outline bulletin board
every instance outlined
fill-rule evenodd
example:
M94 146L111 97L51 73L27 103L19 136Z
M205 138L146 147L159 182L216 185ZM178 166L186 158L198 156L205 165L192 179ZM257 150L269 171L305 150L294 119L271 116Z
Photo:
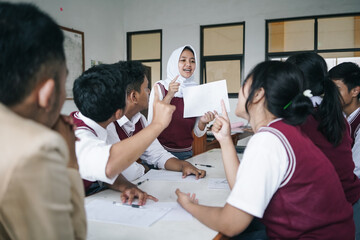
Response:
M64 34L64 47L67 65L68 70L68 74L66 83L65 88L66 86L66 99L73 99L73 94L72 90L75 79L79 77L84 71L85 66L84 55L84 32L60 26Z

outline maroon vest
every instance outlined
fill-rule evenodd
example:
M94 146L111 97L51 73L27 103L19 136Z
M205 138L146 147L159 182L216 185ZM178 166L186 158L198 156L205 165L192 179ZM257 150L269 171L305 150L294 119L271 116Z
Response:
M357 177L353 172L355 167L353 160L352 153L352 140L350 136L350 131L349 126L345 118L344 119L346 125L346 129L342 140L338 146L334 147L318 129L319 123L311 114L303 125L301 125L301 129L312 141L326 156L334 166L342 184L343 189L345 193L347 200L352 204L356 203L360 198L360 181Z
M192 132L196 121L196 117L190 118L183 118L184 108L184 103L183 98L174 97L169 104L175 105L176 109L172 116L172 119L168 127L159 135L158 139L165 149L169 151L176 152L183 152L192 150L192 146L193 140ZM168 91L164 87L162 84L158 83L161 89L163 96L165 97Z
M69 115L73 118L74 123L77 127L77 129L84 129L88 130L94 134L96 136L97 136L96 132L90 127L83 122L78 116L79 112L77 111L73 112ZM83 181L85 192L89 189L93 182L83 179Z
M270 132L277 136L284 146L286 150L289 160L289 164L285 178L267 206L262 220L267 228L267 235L271 239L354 239L355 229L353 219L353 209L346 199L341 184L333 166L322 152L313 144L311 140L301 133L300 128L286 124L282 121L272 122L269 127L260 128L259 132Z
M356 133L360 128L360 112L359 110L355 116L354 116L353 120L349 122L349 123L351 127L351 138L353 139L352 146L355 144Z
M121 128L117 121L114 121L114 126L115 124L116 131L120 140L122 140L130 137L134 135L140 131L145 127L145 124L143 123L141 117L140 119L135 125L135 130L132 134L128 134L122 127Z

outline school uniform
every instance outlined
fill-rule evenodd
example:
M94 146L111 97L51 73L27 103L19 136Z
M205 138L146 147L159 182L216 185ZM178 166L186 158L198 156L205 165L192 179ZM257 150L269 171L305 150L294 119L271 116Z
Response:
M344 120L346 123L346 129L344 132L342 140L335 148L318 129L319 123L314 117L315 116L310 115L307 119L305 123L300 126L302 131L310 138L313 142L327 157L333 165L340 179L344 191L347 199L349 203L354 204L360 199L360 179L354 174L354 170L355 166L353 160L351 148L352 142L350 135L350 128L348 123Z
M106 166L110 155L110 149L112 145L120 141L114 123L112 123L105 129L91 119L86 117L79 112L73 112L71 114L77 127L75 134L81 140L76 142L76 153L78 158L79 170L81 176L84 180L84 185L86 192L90 188L93 182L98 181L112 185L115 181L118 175L112 178L108 178L105 173ZM141 164L134 162L121 173L128 181L133 181L145 174L145 169ZM166 160L173 156L168 153L156 155L157 156L161 155L159 159L152 158L147 155L151 154L154 151L152 147L150 151L143 154L144 158L153 165L158 168L164 168ZM127 121L120 121L120 125L124 125ZM136 115L139 117L140 120L140 115Z
M351 127L351 136L353 141L352 148L353 160L355 164L355 168L354 172L360 179L360 108L358 108L352 113L347 117L347 119Z
M146 118L141 113L137 113L130 120L125 116L115 122L107 128L109 135L117 135L113 137L116 138L118 142L134 135L140 131L148 125ZM171 158L176 158L173 155L164 149L156 138L151 144L144 152L140 157L143 162L155 168L165 169L165 163ZM140 176L127 171L127 168L122 174L128 179L135 179L142 176L143 174ZM140 167L143 168L142 164L133 163Z
M0 142L3 147L0 153L0 239L19 239L24 240L29 239L86 239L86 219L84 205L84 193L80 176L76 169L66 168L69 160L69 153L67 145L62 137L56 132L36 122L18 115L0 103Z
M258 131L250 140L245 151L237 173L236 182L228 199L227 203L256 217L261 218L267 228L267 234L270 239L354 239L355 230L353 221L352 208L351 204L347 202L341 184L333 166L322 152L301 132L300 128L286 124L280 119L276 119Z
M185 78L180 75L178 68L179 57L186 46L190 47L194 53L195 61L197 64L197 60L195 51L189 44L173 51L168 61L167 68L167 79L156 82L156 87L158 87L159 99L161 100L166 96L170 82L177 76L178 76L177 80L180 84L178 93L177 91L169 104L175 105L176 109L172 116L172 119L168 127L159 135L158 139L165 149L175 154L178 153L183 153L192 151L192 143L193 141L192 130L197 137L201 137L206 133L207 129L201 130L198 127L199 118L183 118L184 106L183 96L182 93L184 88L199 85L194 80L194 74L189 78ZM148 121L151 122L152 120L153 109L154 93L152 90L149 98Z

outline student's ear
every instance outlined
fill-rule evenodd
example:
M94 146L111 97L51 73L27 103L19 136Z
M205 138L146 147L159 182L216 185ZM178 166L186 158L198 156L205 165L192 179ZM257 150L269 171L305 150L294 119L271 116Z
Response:
M358 86L354 87L351 91L351 96L353 97L357 97L359 95L360 91L360 86Z
M131 102L137 103L137 96L136 91L132 90L128 96L128 98L130 101Z
M118 109L117 111L116 109L115 116L116 120L120 119L124 114L124 111L120 109Z
M256 91L252 100L252 103L257 103L263 99L265 95L265 90L262 88L261 88L257 90Z
M51 99L54 93L55 87L55 81L52 79L47 79L40 87L38 93L38 102L39 106L47 111L49 111L51 107L51 103L52 99Z

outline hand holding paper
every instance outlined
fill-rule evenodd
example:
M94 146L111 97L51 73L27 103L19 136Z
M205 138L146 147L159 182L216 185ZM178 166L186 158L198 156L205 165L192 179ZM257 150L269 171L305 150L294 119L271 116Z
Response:
M226 111L230 113L230 107L226 83L226 80L221 80L219 81L213 82L196 86L184 88L183 92L184 106L184 118L195 117L202 116L209 111L214 112L214 110L221 112L221 107L220 103L223 98L226 107Z

